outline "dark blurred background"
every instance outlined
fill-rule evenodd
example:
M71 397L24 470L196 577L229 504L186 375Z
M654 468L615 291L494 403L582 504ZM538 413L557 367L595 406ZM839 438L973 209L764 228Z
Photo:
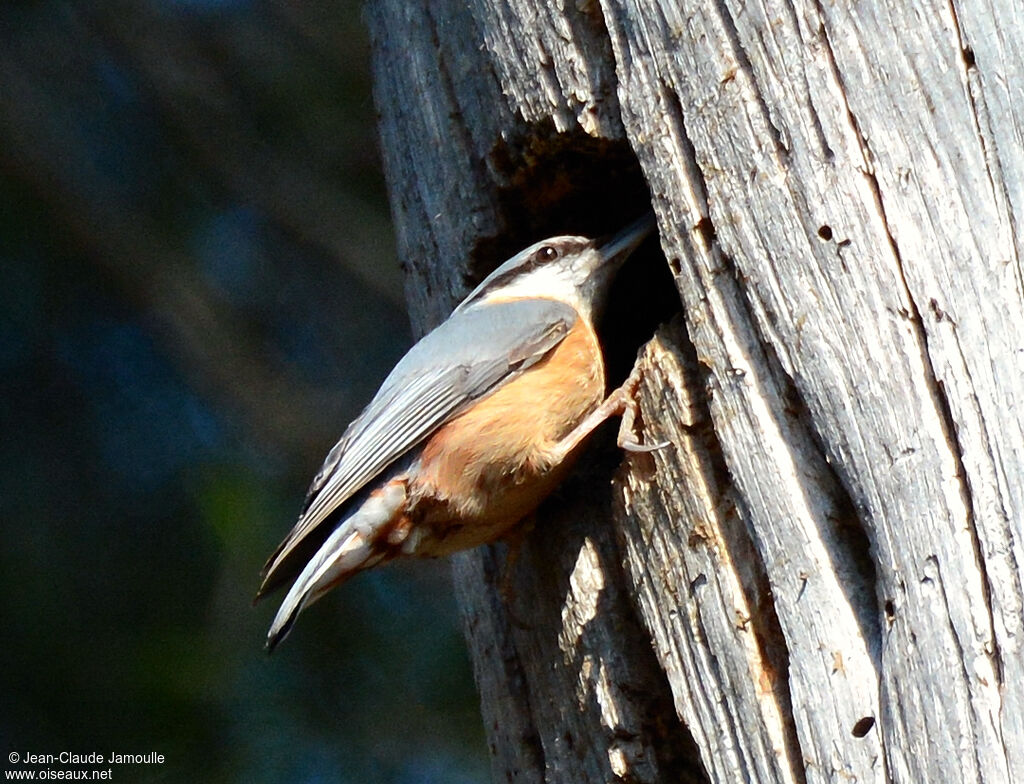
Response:
M359 577L303 616L292 636L268 659L263 638L280 596L251 608L262 562L293 523L306 487L324 455L410 341L376 143L366 35L357 2L343 0L1 0L0 9L0 514L4 529L0 556L0 731L6 768L7 753L161 753L166 764L115 768L116 781L283 782L477 782L488 777L483 734L444 562L391 566Z

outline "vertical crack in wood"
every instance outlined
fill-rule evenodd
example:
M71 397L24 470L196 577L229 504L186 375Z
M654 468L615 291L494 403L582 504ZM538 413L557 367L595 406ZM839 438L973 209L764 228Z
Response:
M862 589L869 589L866 595L873 597L877 611L877 578L874 562L870 555L869 535L848 491L828 459L821 436L814 427L810 417L793 415L791 426L803 431L815 446L823 468L833 479L833 497L836 508L849 510L846 541L851 547L863 581ZM708 189L698 162L693 144L686 132L682 107L675 92L666 88L664 94L675 111L669 113L683 150L687 152L687 169L694 191L702 196L700 208L704 216L699 226L704 243L728 273L746 305L748 312L753 307L744 276L739 272L734 261L719 245L711 218L707 195ZM804 412L808 410L796 384L786 371L776 352L772 341L762 332L760 320L752 318L751 323L761 347L769 363L770 371L785 395ZM880 610L869 618L863 611L863 595L856 602L851 594L859 593L844 582L842 586L856 609L855 615L866 639L871 641L870 651L877 668L881 643ZM710 422L710 408L704 411ZM703 405L707 406L706 400L702 397ZM832 550L834 562L837 554Z
M964 64L965 90L970 107L975 131L986 165L985 172L992 192L1001 191L1002 200L994 199L994 202L1006 205L1004 216L1010 228L1011 244L1015 251L1019 244L1019 234L1014 210L1010 206L1013 200L1007 186L1008 180L997 150L992 148L987 141L985 129L983 129L982 112L987 119L989 114L982 91L976 83L979 76L975 53L966 40L961 23L955 0L947 0L950 17L960 46L961 58ZM998 188L997 183L1003 186Z
M730 51L738 64L741 71L745 74L751 88L751 95L766 126L769 130L776 153L785 166L789 159L789 141L773 119L771 111L757 82L756 72L742 43L734 20L725 0L715 0L713 6L718 20L729 44Z
M772 682L781 715L786 719L785 736L790 758L795 763L804 757L795 723L791 695L789 650L775 606L771 583L765 564L757 557L753 562L756 586L746 585L749 606L756 609L758 622L754 624L754 634L766 659L771 662L776 676ZM707 397L708 383L692 387L691 394L697 405L698 421L703 423L699 433L719 487L737 510L743 509L743 498L736 488L715 429L710 405ZM681 322L670 333L675 339L673 346L684 358L684 362L695 371L699 367L696 350ZM745 512L737 516L751 541L753 551L759 554L763 551L756 544L758 533L745 524L751 517ZM794 765L793 772L797 781L806 782L806 774L802 765ZM735 278L736 270L729 264L730 270ZM720 249L714 239L713 251ZM663 389L668 390L668 385L663 383Z
M848 603L876 673L880 672L882 642L879 588L875 564L871 552L871 537L844 481L828 458L828 452L795 380L789 374L777 354L774 342L764 331L761 320L751 317L748 322L763 356L765 367L786 404L783 414L790 443L812 445L801 451L803 459L814 466L814 473L819 477L818 488L831 512L826 518L815 518L820 543L831 564L833 572L843 576L836 583ZM748 310L753 310L752 296L745 279L732 257L722 251L715 240L713 252ZM758 552L765 552L760 530L751 529ZM799 735L794 724L791 728L791 741L795 750L800 751ZM788 688L788 665L786 671Z
M943 431L950 456L954 460L975 560L981 577L982 593L988 619L988 634L992 647L987 653L994 670L998 673L1000 667L995 630L995 615L991 597L991 583L977 526L974 500L970 484L970 478L963 461L963 450L958 438L956 422L945 389L934 368L927 330L914 292L907 278L905 263L886 210L880 184L873 168L863 171L869 183L884 231L888 240L905 298L910 307L907 319L911 325L918 345L922 371ZM871 159L870 146L861 133L851 108L847 105L852 126L867 159Z
M820 23L820 36L829 67L829 72L837 88L838 94L842 97L844 110L854 136L857 140L864 162L863 172L872 176L876 199L879 197L877 180L873 180L873 162L870 150L849 101L845 80L839 66L832 43L831 36L826 23L827 16L821 0L812 0ZM893 237L890 231L890 243ZM889 230L888 223L885 230Z
M822 160L829 164L833 164L835 160L835 153L828 141L821 118L815 100L807 100L807 106L810 116L815 141L817 142ZM783 6L788 13L789 23L792 29L798 32L802 32L802 26L800 22L800 15L792 0L781 0ZM805 70L801 69L800 74L803 80L802 87L805 93L809 98L813 93L812 89L807 77ZM819 38L824 36L823 23L817 30ZM807 44L801 38L802 43Z
M925 580L931 580L936 583L946 611L947 627L950 639L954 641L957 651L957 658L961 664L961 677L966 684L977 675L969 671L967 664L967 653L961 641L953 620L953 609L950 604L950 598L942 574L941 565L937 557L931 556L927 559L926 566L934 569L935 577L926 576ZM974 744L972 748L976 770L984 770L984 762L979 753L979 748ZM976 720L972 714L969 719L971 725L972 733L977 734Z
M732 621L748 641L747 658L753 691L732 707L759 703L769 725L766 737L774 736L786 752L775 746L775 753L787 759L791 781L805 781L800 743L794 722L789 679L789 654L774 602L769 578L739 506L742 502L723 456L699 374L697 356L678 318L656 336L657 348L645 348L641 362L645 370L640 405L647 417L677 409L678 380L670 382L660 363L678 364L687 388L687 413L680 422L673 416L650 419L659 438L667 437L699 463L707 481L704 489L665 486L664 479L645 486L639 461L653 456L633 457L623 466L616 483L623 488L618 517L631 586L634 603L649 593L663 598L656 603L661 610L672 606L673 595L679 612L692 613L689 622L700 629L692 643L706 650L705 665L715 670L710 689L720 688L732 681L738 673L722 671L716 648L723 643L720 630L705 629L706 618L692 604L694 597L683 599L682 594L696 589L679 584L691 566L663 564L657 555L635 562L651 533L644 533L645 526L673 520L661 535L681 546L702 549L705 545L718 563L719 577L736 586L735 609L741 614ZM690 492L712 507L711 519L687 534L686 523L675 516L684 512L674 494ZM651 634L661 639L662 668L684 675L664 647L666 630L657 630L667 619L651 615L638 605L636 611ZM743 723L729 722L702 727L703 732L733 732L728 748L744 749L749 741L736 736ZM677 710L703 715L696 706L684 707L695 695L676 687ZM676 465L677 459L654 453L658 477L673 476L662 463ZM746 754L738 753L734 774L756 776L756 767L747 768ZM640 497L653 491L659 512ZM763 701L769 693L775 709L766 711ZM682 632L668 631L673 640Z
M677 91L669 84L659 80L658 85L662 104L665 108L664 117L673 133L674 139L681 149L685 178L692 189L697 202L697 208L701 215L701 222L706 222L708 229L701 229L706 239L706 246L709 251L713 245L710 241L715 235L710 215L709 192L705 177L698 160L695 146L686 127L685 113Z
M875 584L877 580L863 523L856 515L848 490L840 483L833 467L826 459L819 434L807 429L807 422L786 412L784 429L798 442L807 441L811 447L797 450L821 468L817 473L822 488L831 488L826 494L830 510L827 519L815 518L826 554L834 566L844 564L844 578L837 583L853 609L855 622L865 643L865 651L870 668L862 671L875 673L867 688L875 695L869 700L875 712L878 708L878 676L881 646L880 615L877 611L878 599ZM663 98L660 115L671 129L682 171L688 175L690 195L697 213L704 215L691 232L690 241L713 259L712 269L725 271L742 307L753 314L754 304L748 282L731 258L723 251L710 216L712 207L708 202L708 186L685 125L685 115L676 92L661 85ZM752 318L750 326L756 342L766 356L768 370L781 397L795 394L795 381L782 371L784 366L774 352L770 336L764 335L762 322ZM800 750L800 736L793 726L794 749ZM801 678L807 678L811 670L801 669ZM813 752L808 748L808 759L813 758ZM808 661L802 661L802 667L807 668ZM818 736L808 735L808 740Z
M771 600L770 582L763 565L758 561L758 589L752 591L746 586L748 606L758 609L760 623L755 626L755 636L766 661L771 662L776 676L770 679L780 715L784 717L783 732L788 758L792 761L791 772L797 781L806 781L806 774L798 762L803 757L794 720L790 694L788 653L783 632ZM698 209L702 217L695 227L708 251L714 255L742 289L742 283L734 266L727 260L718 243L712 220L706 180L697 158L696 149L686 128L685 115L676 90L659 81L665 108L664 114L674 132L675 139L683 153L683 165L692 190L698 201ZM702 389L694 394L699 403L699 418L708 425L704 430L705 448L711 457L714 474L721 488L732 487L732 481L714 432L708 402ZM696 351L683 329L677 325L677 332L681 337L678 344L690 350L689 360L696 369ZM786 153L780 139L776 138L777 148L785 158ZM733 40L739 56L746 58L737 41ZM750 601L756 595L765 597L766 601ZM774 128L766 113L765 120ZM735 503L738 495L730 493ZM762 103L762 112L768 112Z
M998 639L995 630L996 619L992 597L992 585L977 526L975 501L970 478L963 461L963 453L958 439L956 423L943 382L936 377L929 358L927 366L929 380L934 383L934 398L948 437L967 514L967 524L970 535L976 563L981 576L981 587L989 624L991 651L987 651L1000 692L1003 684L1002 663Z
M828 493L833 515L830 519L833 525L832 531L821 531L821 540L832 561L833 570L844 574L846 578L838 583L849 603L862 635L870 643L868 649L877 673L882 665L880 660L882 640L880 596L876 565L871 553L871 537L847 487L831 462L821 434L817 428L797 383L786 371L776 352L774 344L759 332L759 337L770 372L777 382L784 397L790 428L814 445L817 459L816 469L829 478ZM846 569L839 569L839 563L852 564L856 570L853 575Z
M919 346L922 369L947 442L949 454L954 461L975 562L979 571L988 625L987 635L992 647L986 652L1001 691L1003 682L1001 657L996 632L996 620L992 597L992 585L976 521L976 508L969 475L964 464L964 453L958 437L956 422L944 385L935 370L929 345L928 333L921 312L906 274L905 263L886 210L881 187L872 163L873 156L847 97L845 82L837 61L828 31L824 27L825 14L820 0L814 0L824 31L824 41L831 72L843 98L848 119L865 158L865 174L898 271L905 298L912 308L908 318ZM959 21L953 0L949 0L948 6L962 51L964 46ZM972 91L967 89L977 134L984 150L985 146L978 119L977 110ZM955 629L951 627L951 635L959 642ZM970 677L966 675L964 683L970 682ZM947 618L951 611L947 604ZM990 157L985 150L986 161Z

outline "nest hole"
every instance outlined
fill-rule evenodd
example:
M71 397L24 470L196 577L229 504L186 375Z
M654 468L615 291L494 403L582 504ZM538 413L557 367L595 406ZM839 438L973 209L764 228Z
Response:
M598 237L614 233L651 209L651 198L638 159L625 141L594 138L580 131L558 134L551 125L532 126L530 133L519 140L502 142L492 153L489 166L503 184L495 195L503 229L498 236L482 239L475 247L467 274L467 286L474 286L499 264L523 248L546 237L567 234ZM604 348L610 389L629 375L639 349L661 325L682 310L672 274L654 234L640 246L616 277L597 330Z

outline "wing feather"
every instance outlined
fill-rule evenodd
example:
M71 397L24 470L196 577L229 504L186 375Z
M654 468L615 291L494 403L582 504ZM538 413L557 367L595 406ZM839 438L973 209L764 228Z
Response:
M525 299L469 307L455 312L449 319L414 345L384 381L378 393L332 449L308 491L305 505L297 524L267 562L261 594L281 581L279 571L291 554L343 504L388 467L475 400L480 399L541 359L562 341L578 317L572 307L553 300Z

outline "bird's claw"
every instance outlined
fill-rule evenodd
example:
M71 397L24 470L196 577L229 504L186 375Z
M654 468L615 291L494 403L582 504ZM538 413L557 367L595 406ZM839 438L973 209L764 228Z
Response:
M632 453L650 453L669 446L670 441L662 441L651 444L645 444L636 435L635 423L639 410L639 406L635 396L640 380L639 372L635 368L625 382L617 389L612 394L618 398L622 407L622 417L617 439L618 446L625 451Z
M671 442L667 441L661 441L651 444L642 443L631 438L625 439L618 439L618 446L625 451L632 453L651 453L665 448L669 446Z

